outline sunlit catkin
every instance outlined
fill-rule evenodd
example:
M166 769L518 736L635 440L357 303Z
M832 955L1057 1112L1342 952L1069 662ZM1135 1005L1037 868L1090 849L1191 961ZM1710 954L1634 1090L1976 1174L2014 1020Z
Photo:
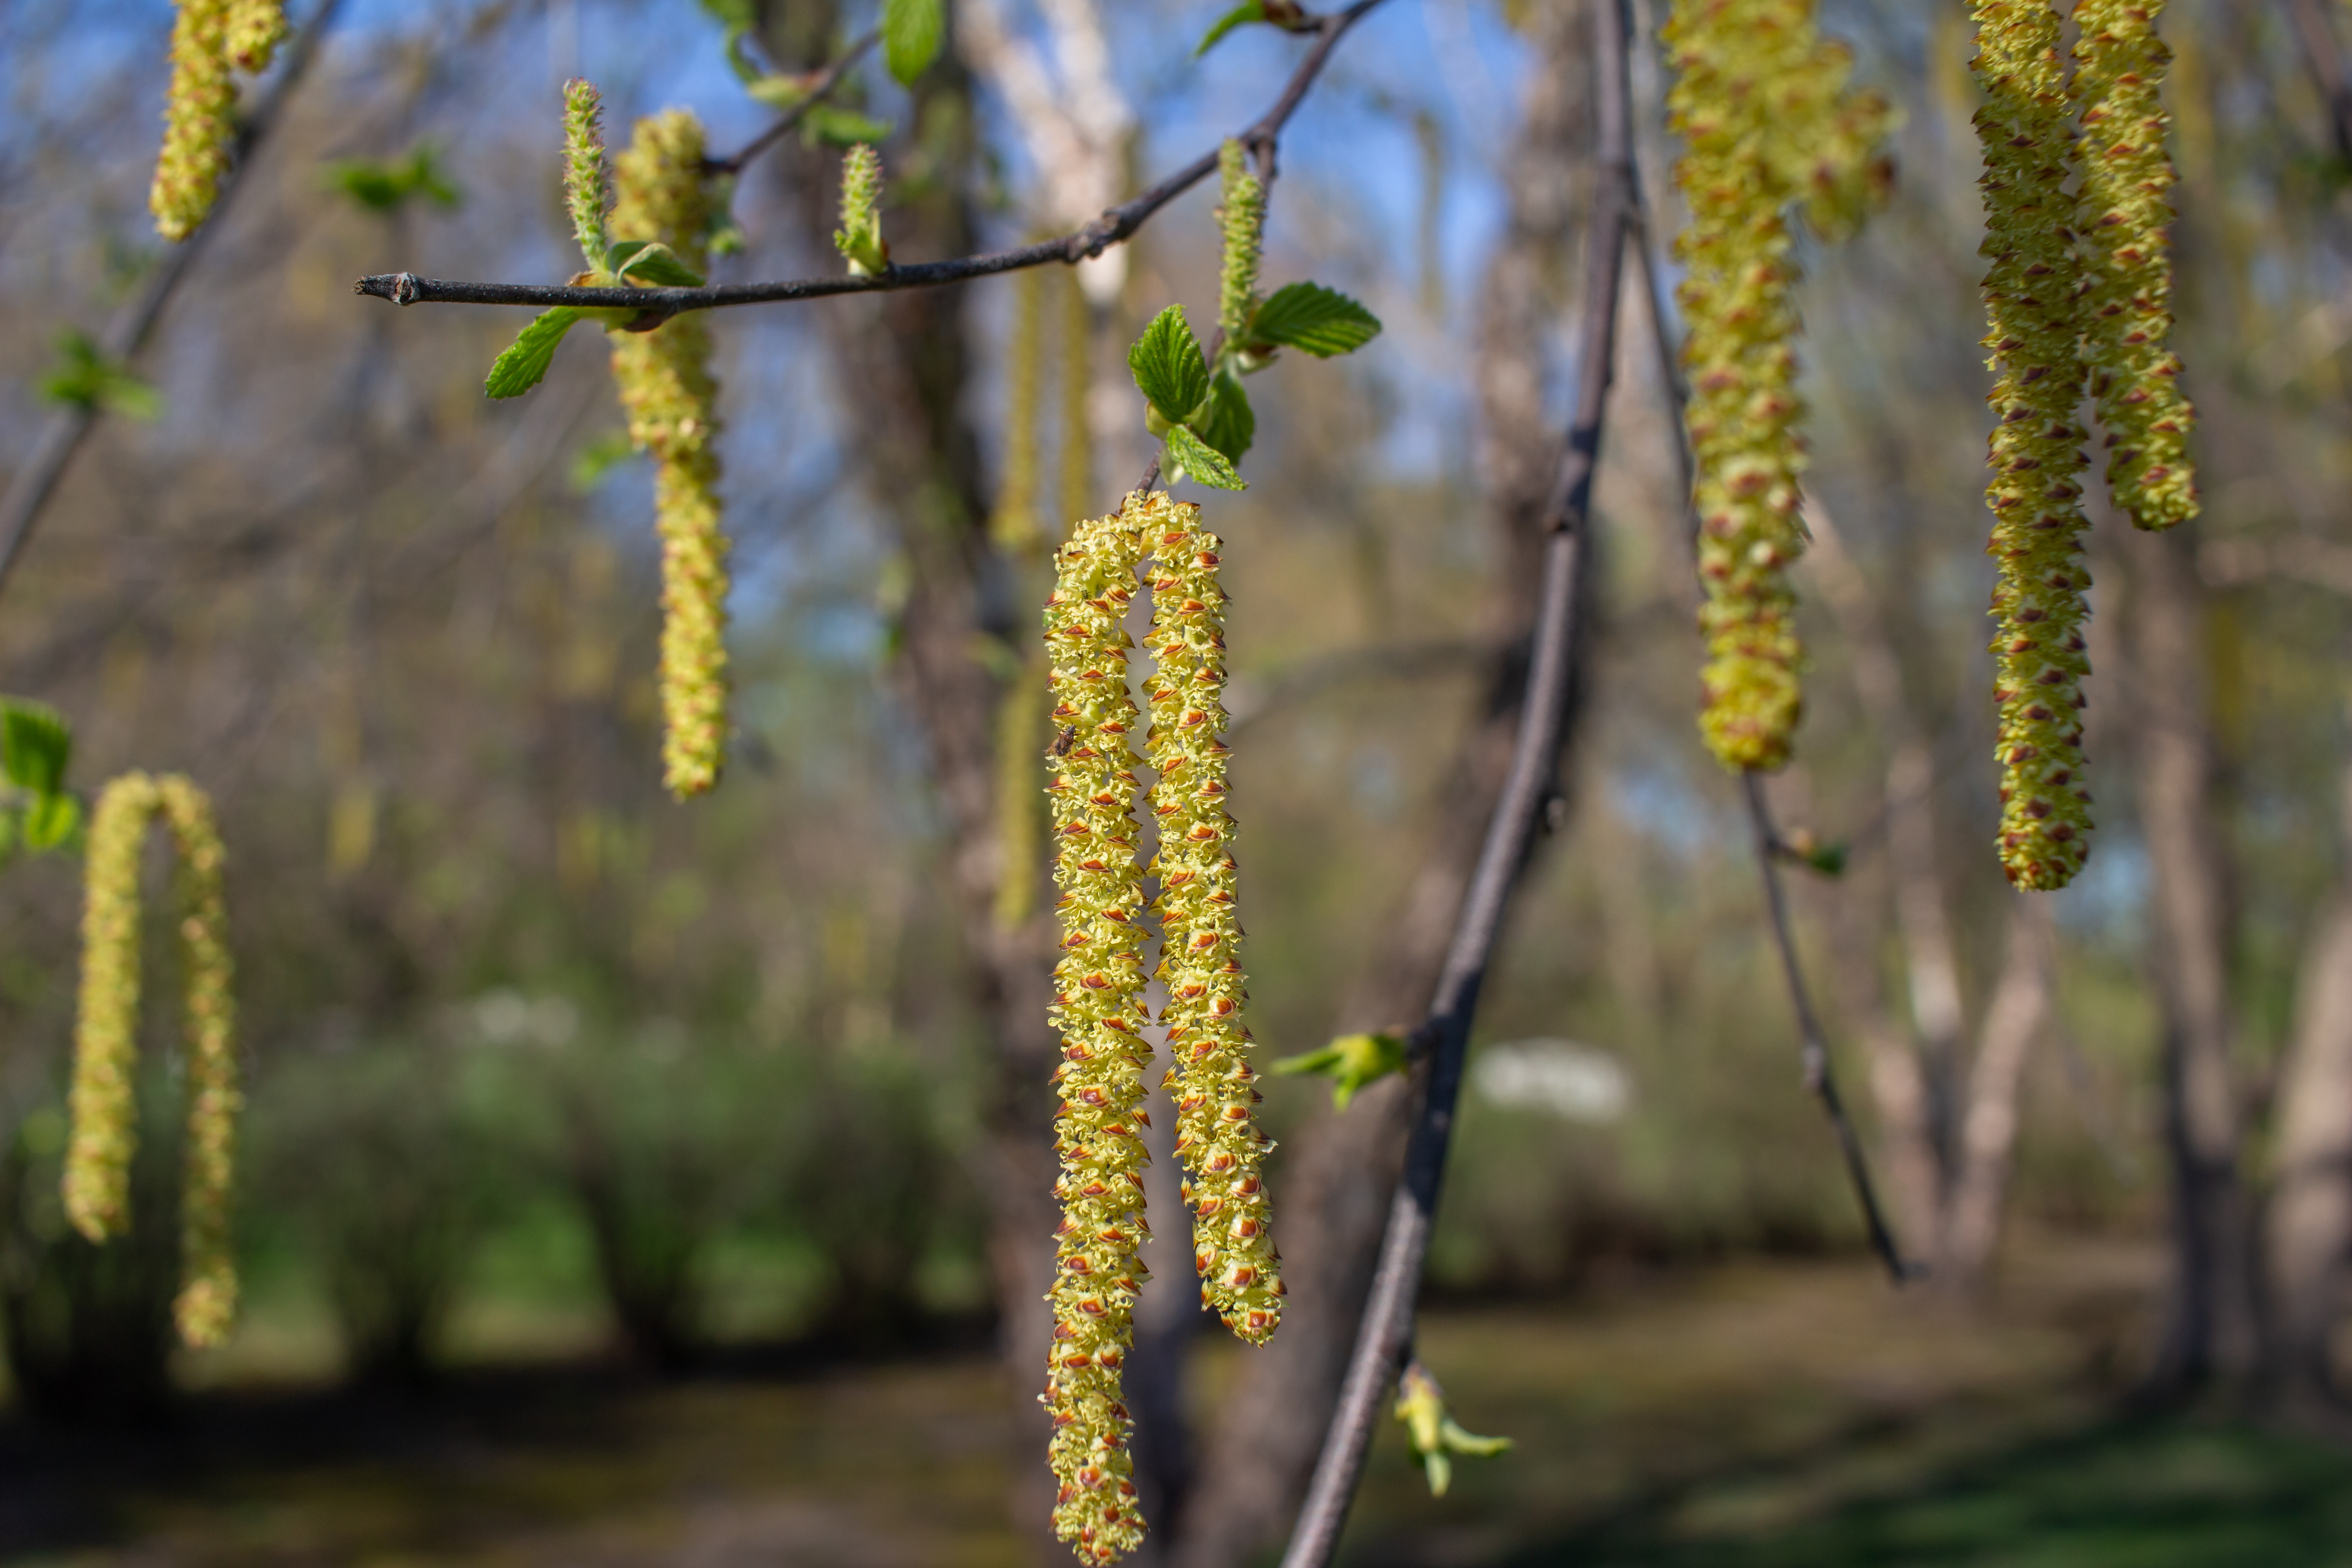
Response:
M1975 0L1978 54L1971 65L1986 98L1975 119L1984 159L1986 344L1999 379L1989 399L1998 416L1990 439L1988 500L1995 519L1989 551L2000 567L1992 601L2001 789L2000 858L2011 882L2044 891L2064 886L2084 864L2091 825L2082 747L2082 681L2089 671L2083 629L2089 577L2080 548L2084 431L2075 421L2085 376L2080 354L2081 268L2072 226L2075 205L2065 190L2070 137L2058 16L2047 0Z
M1189 1173L1185 1184L1203 1299L1244 1341L1263 1344L1279 1323L1283 1289L1262 1168L1269 1142L1256 1127L1244 977L1238 958L1240 937L1224 742L1224 594L1219 583L1221 540L1199 527L1200 509L1159 494L1129 500L1126 512L1154 558L1148 759L1159 775L1150 796L1157 825L1162 955L1159 974L1168 993L1162 1018L1172 1064L1166 1081L1178 1110L1176 1149Z
M2168 118L2158 97L2171 54L2156 31L2166 0L2081 0L2073 16L2079 31L2074 92L2080 104L2082 184L2079 216L2088 283L2084 321L2093 395L2108 446L2107 479L2116 505L2143 529L2165 529L2197 515L2200 501L2186 449L2194 413L2177 384L2181 363L2169 348L2171 278L2168 193L2177 179L2164 144Z
M728 679L725 644L728 542L721 527L714 381L709 369L709 338L698 314L687 312L647 332L613 331L613 369L634 442L656 458L656 500L663 569L660 682L665 721L665 783L681 799L709 790L719 774L726 731ZM612 232L623 240L660 240L691 269L703 270L709 197L701 168L705 141L699 122L687 110L669 110L637 121L631 146L615 158Z
M1145 1236L1143 1170L1148 1162L1139 1128L1149 1047L1143 1038L1142 886L1132 805L1137 787L1129 737L1139 717L1126 685L1129 640L1120 625L1133 595L1141 545L1133 521L1123 515L1081 521L1056 554L1056 583L1044 612L1056 736L1050 784L1062 941L1051 1014L1063 1043L1055 1140L1062 1171L1055 1190L1063 1210L1051 1301L1055 1324L1044 1402L1054 1422L1048 1458L1058 1483L1053 1528L1085 1563L1111 1563L1140 1542L1144 1527L1137 1503L1121 1378L1143 1268L1137 1254Z
M595 86L583 79L574 79L564 83L564 184L567 210L584 264L592 269L604 268L609 243L605 222L610 195L603 134L601 97Z
M224 47L236 67L249 73L266 70L289 29L281 0L229 0Z
M241 1104L234 1047L233 967L226 942L222 877L225 855L207 797L185 778L130 773L109 784L95 808L89 834L83 960L63 1198L68 1217L86 1237L100 1242L129 1227L130 1169L136 1144L135 1069L140 993L140 853L148 819L161 811L177 847L182 965L184 982L188 1110L182 1216L183 1281L174 1311L181 1336L193 1346L217 1343L233 1320L237 1289L229 1236L236 1121Z
M164 136L151 189L150 203L159 234L172 241L184 240L209 215L228 166L235 129L236 92L228 51L228 34L239 0L179 0L171 47L172 68Z
M1787 569L1804 547L1799 519L1803 405L1795 392L1796 269L1786 211L1800 200L1830 235L1850 229L1884 176L1874 148L1887 123L1886 107L1873 96L1847 91L1848 56L1817 37L1810 0L1676 0L1664 32L1676 76L1667 101L1685 150L1675 171L1690 218L1676 245L1687 274L1677 293L1689 326L1683 356L1693 385L1687 417L1696 469L1695 494L1708 660L1703 674L1702 732L1713 754L1731 768L1770 769L1784 764L1801 707L1799 647Z
M1229 343L1239 340L1260 302L1256 291L1263 246L1265 204L1263 183L1249 168L1242 142L1229 139L1220 148L1221 201L1217 215L1221 232L1221 252L1219 326Z

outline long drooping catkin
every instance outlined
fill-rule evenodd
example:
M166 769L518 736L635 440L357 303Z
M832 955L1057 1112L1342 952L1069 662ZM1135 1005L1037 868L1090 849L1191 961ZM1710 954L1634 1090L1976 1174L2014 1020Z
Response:
M1141 941L1143 894L1132 805L1136 785L1129 737L1139 718L1126 684L1128 638L1120 624L1132 597L1140 552L1136 528L1123 516L1080 521L1056 556L1056 583L1045 612L1058 756L1050 785L1062 937L1052 1016L1063 1041L1056 1131L1062 1215L1052 1302L1055 1326L1044 1402L1054 1422L1048 1458L1058 1482L1054 1530L1085 1562L1110 1563L1140 1542L1143 1526L1135 1494L1121 1377L1142 1270L1145 1151L1138 1129L1147 1058Z
M229 0L225 28L224 47L230 59L241 69L254 74L267 69L288 30L282 0Z
M1093 445L1089 401L1091 388L1094 312L1074 268L1056 269L1063 305L1061 384L1060 514L1074 519L1087 516L1093 506Z
M172 72L164 136L151 189L150 203L159 234L172 241L184 240L200 226L211 211L227 167L235 130L236 89L232 79L228 39L232 20L240 8L235 0L180 0L171 41Z
M2000 856L2012 883L2043 891L2064 886L2084 864L2091 822L2082 750L2081 683L2089 671L2083 628L2089 580L2079 541L2085 521L2079 506L2085 433L2075 421L2085 376L2080 354L2081 267L2071 226L2075 204L2065 190L2070 132L2057 14L2047 0L1975 0L1978 52L1972 66L1986 97L1976 121L1985 163L1987 345L2000 377L1989 399L1998 417L1990 440L1988 498L1995 520L1989 551L2000 566L1992 604L2002 808Z
M2087 250L2084 327L2093 392L2108 446L2107 479L2116 504L2143 529L2165 529L2196 515L2200 503L2186 448L2194 412L2177 384L2181 364L2169 347L2171 280L2168 192L2177 179L2163 142L2168 121L2158 96L2171 55L2156 32L2166 0L2082 0L2074 12L2079 31L2074 93L2080 105L2082 183L2079 226Z
M646 332L612 332L614 371L634 442L655 457L656 516L663 547L663 623L660 660L666 784L680 799L705 792L715 784L721 765L727 721L728 677L725 641L728 542L721 526L714 381L709 370L709 336L698 315L688 312ZM619 240L659 240L697 272L707 267L708 188L702 174L704 132L691 112L673 109L638 121L630 147L615 158L611 231Z
M184 777L132 773L110 783L93 812L89 839L83 959L63 1199L68 1219L93 1242L120 1234L130 1225L130 1171L136 1142L136 1037L140 1001L140 858L146 825L160 810L173 833L179 858L180 930L185 999L188 1119L182 1203L183 1280L174 1312L183 1340L194 1346L217 1343L233 1320L238 1289L229 1238L236 1121L241 1102L234 1048L233 964L226 943L222 874L225 854L206 796Z
M1799 517L1802 405L1795 392L1796 271L1786 211L1800 200L1831 233L1853 226L1877 183L1875 147L1888 121L1885 105L1872 95L1846 91L1847 55L1817 37L1811 0L1677 0L1663 34L1677 77L1667 103L1686 148L1675 171L1690 215L1676 247L1688 270L1677 292L1689 325L1683 355L1693 383L1686 419L1693 445L1707 658L1701 730L1711 751L1728 767L1768 770L1783 764L1801 710L1800 649L1786 569L1803 550Z
M1263 1344L1279 1324L1283 1289L1261 1167L1268 1142L1256 1126L1243 972L1224 743L1224 594L1219 583L1221 541L1200 528L1200 508L1159 495L1129 500L1126 512L1155 558L1149 759L1159 775L1150 796L1157 822L1162 956L1159 974L1168 992L1162 1017L1172 1063L1167 1083L1179 1110L1177 1151L1189 1173L1185 1185L1203 1299L1244 1341Z

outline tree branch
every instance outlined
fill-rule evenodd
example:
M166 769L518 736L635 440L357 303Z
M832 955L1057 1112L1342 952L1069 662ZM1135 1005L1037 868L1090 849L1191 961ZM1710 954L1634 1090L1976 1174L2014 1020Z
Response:
M880 33L872 30L852 44L809 84L807 96L733 155L721 159L705 159L702 166L706 174L719 175L738 174L742 168L794 129L838 86L851 68L879 41Z
M305 74L342 0L322 0L312 19L287 47L279 74L240 126L234 142L230 169L218 190L212 211L197 230L162 257L136 297L117 315L101 339L101 349L112 360L127 363L146 344L164 308L241 187L250 160ZM0 503L0 590L4 590L52 494L101 412L91 405L62 408L49 417L26 462L16 471Z
M1559 755L1571 694L1580 585L1587 552L1590 503L1612 372L1620 279L1635 201L1628 64L1630 30L1625 0L1603 0L1594 9L1600 140L1576 409L1548 507L1531 665L1511 760L1430 1008L1415 1037L1419 1100L1378 1264L1346 1378L1282 1568L1325 1568L1333 1558L1383 1405L1412 1343L1417 1300L1478 994L1499 940L1507 905L1559 788Z
M545 308L561 306L637 310L656 320L684 311L805 300L837 295L933 287L1053 263L1076 264L1129 237L1163 206L1217 170L1217 153L1212 150L1139 195L1068 234L1010 250L888 268L881 273L692 288L597 288L444 281L405 272L365 277L355 284L355 292L401 304L457 302ZM1269 154L1342 36L1383 0L1357 0L1345 9L1323 17L1314 43L1273 107L1236 138L1253 151Z

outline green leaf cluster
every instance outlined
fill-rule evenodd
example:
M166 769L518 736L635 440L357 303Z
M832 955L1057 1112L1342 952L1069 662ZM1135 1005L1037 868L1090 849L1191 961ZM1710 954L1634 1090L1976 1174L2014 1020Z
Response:
M159 415L163 405L160 395L120 360L109 354L95 340L79 330L68 330L57 340L60 363L39 382L39 392L47 401L89 413L110 412L140 420L152 420Z
M1194 58L1201 58L1226 36L1244 25L1267 24L1287 32L1299 33L1314 31L1318 20L1295 0L1244 0L1219 17L1196 47Z
M70 728L53 708L26 700L0 697L0 864L20 853L77 849L82 837L83 814L80 801L67 789L65 781L73 744Z
M460 206L463 194L444 170L436 149L428 143L418 143L403 158L393 160L347 159L328 163L323 174L324 184L371 213L390 216L416 199L448 211Z
M782 112L803 109L798 131L803 145L845 148L862 142L878 142L889 136L891 122L836 103L809 101L824 72L820 70L797 73L769 71L751 57L745 46L754 32L751 20L729 20L723 41L728 61L748 95L760 103Z
M1275 1060L1270 1070L1284 1077L1316 1073L1334 1079L1334 1109L1343 1110L1357 1091L1386 1076L1402 1071L1407 1060L1407 1045L1402 1037L1380 1032L1342 1036L1320 1049Z

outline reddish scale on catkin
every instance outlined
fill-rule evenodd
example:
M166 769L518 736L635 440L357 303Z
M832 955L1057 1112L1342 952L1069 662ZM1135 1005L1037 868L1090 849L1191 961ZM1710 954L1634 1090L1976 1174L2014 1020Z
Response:
M2077 220L2087 249L2084 323L2093 392L2108 447L2107 479L2116 505L2143 529L2166 529L2198 514L2200 502L2186 447L2194 411L2177 385L2182 364L2168 345L2172 321L2168 193L2177 179L2164 145L2168 119L2158 96L2171 54L2156 32L2165 0L2083 0L2074 14L2079 31L2074 93L2081 107L2083 183Z
M1143 1071L1150 1056L1141 951L1144 897L1132 805L1137 788L1129 738L1140 718L1127 687L1128 639L1121 624L1135 590L1141 543L1132 522L1122 515L1081 521L1056 554L1056 584L1044 611L1056 740L1050 795L1062 938L1051 1016L1063 1041L1055 1138L1062 1170L1055 1190L1063 1210L1052 1304L1055 1324L1044 1402L1054 1422L1048 1458L1058 1483L1053 1528L1085 1563L1109 1563L1140 1543L1144 1526L1137 1502L1120 1374L1132 1341L1132 1312L1145 1271L1137 1254L1149 1231L1144 1218Z
M1224 742L1224 594L1219 583L1221 540L1199 527L1200 508L1159 495L1129 499L1125 511L1155 557L1149 757L1159 776L1150 793L1160 837L1157 858L1167 1040L1172 1061L1166 1081L1179 1110L1177 1151L1183 1163L1202 1297L1237 1336L1263 1344L1279 1323L1284 1293L1261 1164L1271 1145L1256 1126L1244 976L1238 960L1240 939Z
M2002 811L1999 842L2002 864L2012 884L2035 891L2062 888L2080 870L2087 855L2091 798L2084 785L2081 682L2089 671L2084 633L2089 577L2080 545L2084 429L2075 422L2085 375L2080 354L2081 265L2070 225L2075 205L2064 189L2069 152L2066 91L2058 49L2059 18L2046 0L1976 0L1978 52L1971 65L1987 98L1975 121L1984 153L1987 236L1979 250L1992 264L1982 284L1990 327L1984 341L2000 378L1988 399L1999 417L1990 443L1988 500L1995 519L1989 551L2000 569L1992 599Z

